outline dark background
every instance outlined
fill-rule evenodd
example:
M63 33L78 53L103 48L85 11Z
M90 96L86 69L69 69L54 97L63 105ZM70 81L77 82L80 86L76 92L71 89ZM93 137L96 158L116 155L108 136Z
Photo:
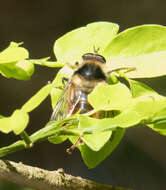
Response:
M24 41L24 47L29 50L31 58L40 58L49 56L53 56L52 48L55 40L62 35L71 30L95 21L108 21L120 24L120 31L133 26L144 24L159 24L166 25L166 0L118 0L114 1L108 0L79 0L65 0L58 1L54 0L14 0L10 1L5 0L0 2L0 50L6 48L10 41L20 42ZM129 187L138 190L155 190L166 189L166 183L165 179L166 173L166 155L165 151L166 137L160 135L145 127L127 129L127 133L120 144L112 154L98 166L94 169L88 169L84 164L78 151L75 151L72 155L68 155L65 151L70 144L66 142L60 145L55 145L45 142L37 144L31 149L15 153L4 158L18 162L20 161L26 164L52 170L59 168L64 168L65 172L69 173L73 175L77 175L103 183L120 186ZM0 75L0 115L9 116L14 109L18 108L34 94L38 90L56 75L57 69L35 67L35 72L30 81L20 81L12 79L6 79ZM27 131L30 134L44 126L51 114L50 99L48 98L40 107L31 113L31 120L29 125ZM166 96L165 77L145 80L143 80L157 91ZM0 132L0 147L7 145L19 139L12 134L5 135ZM7 186L0 183L0 190L14 189L14 186Z

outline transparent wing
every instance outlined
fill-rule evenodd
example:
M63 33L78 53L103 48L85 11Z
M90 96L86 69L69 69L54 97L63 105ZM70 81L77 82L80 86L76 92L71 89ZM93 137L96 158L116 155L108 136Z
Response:
M68 113L67 105L68 97L68 90L71 84L71 79L66 85L63 92L56 105L55 106L55 107L51 116L50 121L52 120L56 120L57 121L62 120L67 117Z

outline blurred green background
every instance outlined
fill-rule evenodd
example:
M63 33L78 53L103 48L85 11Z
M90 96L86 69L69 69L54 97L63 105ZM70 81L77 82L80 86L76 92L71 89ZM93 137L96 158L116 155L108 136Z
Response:
M24 47L29 50L31 58L40 58L50 56L54 59L52 48L55 40L68 31L95 21L108 21L120 24L120 31L135 26L143 24L159 24L166 25L166 1L164 0L107 0L85 0L81 1L71 0L70 1L64 0L59 1L53 0L45 1L47 0L7 0L0 3L0 50L6 48L10 41L20 42L24 41ZM72 155L68 155L64 150L71 145L68 141L60 145L54 145L47 142L36 144L32 149L21 151L5 157L7 159L18 162L20 161L26 164L39 167L50 170L54 170L60 168L64 168L64 171L76 176L79 175L86 178L100 182L118 186L129 187L135 190L155 190L166 189L166 183L165 179L166 173L166 154L165 152L166 138L145 127L129 128L122 141L115 151L107 159L94 169L88 169L84 164L78 151L75 151ZM12 79L7 79L0 76L0 114L7 116L11 114L14 109L18 108L34 94L38 90L56 75L57 69L45 68L36 67L36 70L30 81L19 81ZM50 118L51 112L50 99L48 98L40 107L31 113L31 121L26 131L30 134L43 127ZM162 94L166 96L166 89L165 85L166 77L151 79L144 79L143 81ZM6 135L0 133L0 147L5 146L19 139L12 134ZM0 190L31 190L11 184L2 183L0 185Z

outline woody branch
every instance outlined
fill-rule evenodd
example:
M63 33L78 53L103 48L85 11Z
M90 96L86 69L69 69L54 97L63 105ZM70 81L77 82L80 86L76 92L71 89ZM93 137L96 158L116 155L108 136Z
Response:
M125 188L117 187L113 187L108 185L102 184L97 183L93 181L84 179L80 177L75 177L68 174L64 173L62 169L60 169L55 171L51 171L45 170L39 168L26 165L25 165L21 163L16 163L11 161L5 160L0 160L0 181L10 182L29 187L39 190L46 190L44 189L51 190L78 190L76 189L83 190L113 190L130 190Z

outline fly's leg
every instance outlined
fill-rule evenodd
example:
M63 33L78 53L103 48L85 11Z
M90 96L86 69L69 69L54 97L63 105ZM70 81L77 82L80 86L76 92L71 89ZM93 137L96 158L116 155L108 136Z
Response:
M82 144L83 144L83 142L81 138L83 135L82 133L77 139L73 145L67 149L66 150L67 153L71 155L74 149L75 149L77 145Z
M107 75L109 75L114 72L117 72L124 71L124 73L128 73L129 72L137 70L136 69L136 67L123 67L119 68L112 70L108 72L107 71Z

